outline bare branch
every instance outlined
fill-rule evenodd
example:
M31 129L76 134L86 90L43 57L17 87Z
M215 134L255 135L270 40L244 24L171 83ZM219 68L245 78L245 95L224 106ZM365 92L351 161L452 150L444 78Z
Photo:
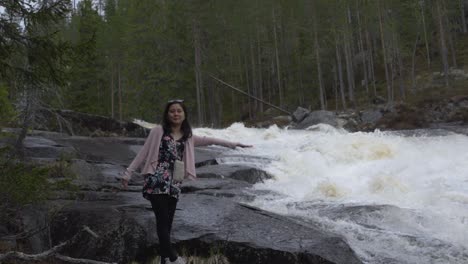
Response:
M57 245L50 249L41 253L35 254L26 254L22 252L15 251L11 251L4 254L0 254L0 262L5 261L8 259L17 259L29 261L33 261L44 260L48 258L56 258L69 263L90 264L110 264L109 262L105 262L87 259L72 258L67 256L62 255L58 253L61 249L75 241L82 232L85 232L96 238L100 237L87 226L83 226L81 230L70 239Z
M84 259L72 258L67 256L63 256L63 255L58 254L54 256L63 261L71 263L88 264L110 264L109 262L95 261L96 260Z
M83 230L87 232L94 237L97 238L100 236L98 235L87 226L83 226Z
M246 95L251 98L261 102L278 110L287 114L291 115L292 114L288 111L282 108L265 101L252 95L237 88L232 85L229 84L218 78L212 74L208 72L207 72L210 77L217 81L234 90L242 94Z

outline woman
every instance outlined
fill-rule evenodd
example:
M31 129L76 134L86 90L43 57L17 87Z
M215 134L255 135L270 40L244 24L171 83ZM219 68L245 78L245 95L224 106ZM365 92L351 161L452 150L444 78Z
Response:
M179 257L171 245L170 237L170 233L174 215L179 195L181 191L180 186L183 181L176 181L173 174L176 163L181 164L179 161L184 161L183 170L184 178L196 178L195 168L194 149L195 146L202 146L215 144L232 148L239 147L250 147L252 146L208 137L200 137L193 135L191 127L187 119L188 115L187 110L182 100L172 100L167 103L163 115L162 126L157 126L152 129L144 145L130 165L126 170L122 179L122 187L126 189L132 173L143 165L142 173L145 175L145 179L143 189L143 196L151 202L156 219L160 247L161 263L186 263L184 259Z

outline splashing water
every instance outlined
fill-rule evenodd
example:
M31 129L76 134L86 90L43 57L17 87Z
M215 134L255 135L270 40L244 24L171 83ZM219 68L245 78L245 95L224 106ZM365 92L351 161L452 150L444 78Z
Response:
M201 128L194 130L197 135L212 136L254 145L254 148L233 150L229 153L264 157L270 161L254 164L272 175L274 179L256 184L251 191L262 191L251 204L269 211L301 218L305 221L318 222L325 228L345 237L350 245L366 263L468 263L468 136L451 133L433 133L429 130L414 136L404 136L393 132L351 133L324 125L313 126L308 130L286 130L273 126L267 129L246 128L237 123L226 129L220 130ZM221 162L230 162L225 158Z

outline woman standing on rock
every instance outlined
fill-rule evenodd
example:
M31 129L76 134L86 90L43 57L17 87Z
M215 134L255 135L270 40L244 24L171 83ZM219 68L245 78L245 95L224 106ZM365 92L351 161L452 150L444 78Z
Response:
M179 195L181 192L180 186L184 178L196 178L194 151L194 146L219 145L232 148L239 147L250 147L252 146L208 137L200 137L192 134L192 130L187 118L188 118L187 110L182 100L172 100L167 103L164 111L162 125L154 127L147 138L144 145L130 165L126 170L122 179L122 184L123 188L127 188L132 173L138 169L143 165L142 173L145 177L143 189L143 196L150 201L156 218L157 230L160 246L161 264L174 263L187 263L184 259L178 256L176 252L172 247L170 237L171 228Z

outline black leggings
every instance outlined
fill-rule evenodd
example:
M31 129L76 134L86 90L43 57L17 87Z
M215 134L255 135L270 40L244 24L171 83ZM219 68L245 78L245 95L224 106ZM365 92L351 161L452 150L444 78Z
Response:
M150 199L155 216L156 217L157 233L159 239L160 247L160 251L161 259L168 258L172 261L177 260L177 255L176 251L172 248L170 234L177 203L178 200L175 198L165 194L158 194L156 195L151 195Z

